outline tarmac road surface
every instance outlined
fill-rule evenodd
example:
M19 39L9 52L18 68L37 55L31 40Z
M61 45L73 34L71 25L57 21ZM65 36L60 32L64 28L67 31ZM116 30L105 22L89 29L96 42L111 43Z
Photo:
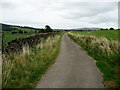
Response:
M65 34L62 38L61 43L60 51L55 63L55 64L52 65L42 77L38 84L36 88L104 88L104 85L102 84L103 80L103 78L102 74L96 66L95 61L95 60L90 57L87 53L87 52L83 50L80 46L75 43Z

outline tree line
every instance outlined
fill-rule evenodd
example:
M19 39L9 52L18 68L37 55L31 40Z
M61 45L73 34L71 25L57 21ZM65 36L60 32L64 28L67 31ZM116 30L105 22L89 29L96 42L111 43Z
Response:
M44 29L39 29L35 30L34 34L35 33L44 33L53 32L53 28L52 30L51 27L48 25L46 25ZM18 34L29 33L26 31L20 30L18 31L13 31L10 33L15 34L20 33Z

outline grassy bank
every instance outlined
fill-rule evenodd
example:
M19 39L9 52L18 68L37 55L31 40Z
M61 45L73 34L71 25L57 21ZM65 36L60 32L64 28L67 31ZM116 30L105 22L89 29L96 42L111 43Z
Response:
M74 40L74 41L80 45L87 51L89 55L93 57L97 62L96 63L97 66L103 74L104 79L104 83L105 87L111 88L115 88L120 87L120 73L119 75L120 71L119 71L120 69L120 61L117 59L119 58L118 45L120 45L120 43L117 42L119 41L111 40L106 39L108 38L102 37L98 37L91 35L86 34L86 35L84 34L83 36L83 31L81 35L79 31L79 34L73 33L69 33L69 37Z
M55 62L55 59L58 54L60 45L60 41L61 37L63 34L58 34L53 37L49 37L47 40L43 40L41 43L34 47L32 48L27 47L29 46L23 47L23 52L21 54L17 55L17 54L5 57L3 57L3 76L2 74L3 82L3 88L31 88L35 87L36 83L40 80L41 76L45 73L49 66Z

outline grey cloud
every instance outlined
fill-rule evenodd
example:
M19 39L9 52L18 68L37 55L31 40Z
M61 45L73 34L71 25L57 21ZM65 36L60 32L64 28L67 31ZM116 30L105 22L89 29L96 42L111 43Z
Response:
M62 15L63 18L74 19L78 19L84 17L86 17L95 16L99 14L108 12L113 10L117 8L117 3L113 2L81 2L77 3L79 2L76 2L72 3L66 3L66 5L64 5L64 9L62 9L68 11Z
M99 28L99 25L102 26L101 23L107 23L106 25L112 25L109 23L113 23L115 24L117 23L117 12L113 12L116 10L117 10L117 5L119 5L115 2L76 2L73 0L5 0L3 4L2 2L3 18L4 18L3 22L8 23L6 22L21 24L29 25L33 25L34 23L34 26L43 27L43 25L48 24L55 28L55 27L64 28L70 27L73 28L80 27L84 27L84 25L97 25ZM106 24L103 24L103 27L108 27L104 25ZM109 12L111 12L110 14L106 14ZM114 15L115 13L116 15Z
M118 3L118 28L120 28L120 0Z
M117 20L113 18L101 17L99 18L92 18L94 19L88 22L95 24L104 23L117 23Z
M15 8L15 5L11 3L7 2L3 2L1 4L3 9L4 8Z

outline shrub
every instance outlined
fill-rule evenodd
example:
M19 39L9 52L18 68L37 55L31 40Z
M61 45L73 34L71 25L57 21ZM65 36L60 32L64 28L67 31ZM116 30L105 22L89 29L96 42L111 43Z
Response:
M25 33L21 30L18 32L21 34Z
M18 32L13 31L12 34L17 34Z

